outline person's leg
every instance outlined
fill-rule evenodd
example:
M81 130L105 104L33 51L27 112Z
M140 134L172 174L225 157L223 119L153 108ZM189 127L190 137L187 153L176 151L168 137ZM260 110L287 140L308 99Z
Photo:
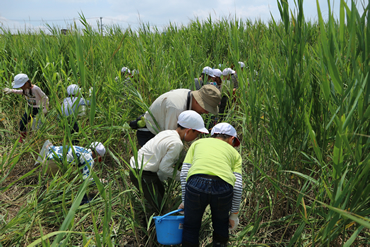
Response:
M73 129L72 127L71 131L71 135L75 134L73 133L77 133L79 132L79 128L78 124L77 119L74 119ZM72 144L74 145L78 145L79 144L79 140L72 140Z
M228 97L224 95L221 100L219 107L219 117L218 122L223 122L224 118L225 118L227 105L228 101Z
M137 130L137 134L136 132L138 143L141 147L145 145L146 141L147 142L155 136L154 134L149 131L145 131Z
M182 246L199 246L199 231L200 231L203 214L206 207L209 203L210 196L208 190L210 181L211 180L196 176L193 176L188 179L186 186L186 189L184 207L184 216L183 235L183 239Z
M21 119L19 124L20 126L20 132L26 132L26 126L27 124L30 119L30 114L26 111Z
M148 202L155 210L158 214L160 211L161 205L164 195L165 191L164 187L157 174L152 172L144 171L143 172L141 178L141 184L144 196L144 197ZM136 175L138 176L137 178L131 170L130 173L130 178L132 182L138 190L140 190L138 178L140 173L140 170L136 170Z
M212 198L210 203L212 216L212 222L214 231L213 232L213 246L226 246L229 238L229 213L231 208L233 195L233 187L225 181L221 180L214 180L212 187Z
M31 115L33 118L38 112L38 108L29 107L26 111L21 119L19 124L20 126L20 131L21 137L19 141L20 142L22 143L24 138L25 138L27 134L27 130L26 126L30 119L31 119Z

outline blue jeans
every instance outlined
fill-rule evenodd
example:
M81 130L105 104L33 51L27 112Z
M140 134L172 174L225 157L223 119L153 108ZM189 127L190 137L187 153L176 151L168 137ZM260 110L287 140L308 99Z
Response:
M207 205L210 205L212 215L213 233L213 242L225 244L228 242L229 236L228 227L229 229L229 212L231 208L233 195L233 186L221 179L214 179L203 177L200 175L193 175L188 180L186 186L184 209L183 241L183 246L193 246L199 244L199 233L204 212Z

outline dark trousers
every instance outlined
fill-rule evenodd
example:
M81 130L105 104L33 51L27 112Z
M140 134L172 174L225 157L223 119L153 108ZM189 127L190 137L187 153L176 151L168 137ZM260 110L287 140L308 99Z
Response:
M73 128L71 130L71 134L79 132L79 127L76 119L73 125ZM72 140L72 144L74 145L78 145L79 144L79 140Z
M188 180L186 186L184 209L183 241L183 246L198 246L199 242L199 233L201 226L202 219L206 206L210 205L212 217L213 233L213 244L218 244L226 246L229 238L229 234L228 230L229 226L229 212L231 208L233 195L233 186L221 179L214 179L202 177L201 175L193 175Z
M24 114L21 120L20 121L19 126L20 124L20 130L21 132L25 132L27 130L26 127L27 124L30 120L32 115L32 119L34 117L38 114L39 110L39 108L29 107L28 108Z
M227 110L228 106L227 105L229 97L228 99L228 97L224 95L221 100L219 107L219 118L218 123L223 122L224 119L226 114L227 114Z
M152 172L148 171L143 171L142 174L141 178L141 182L142 188L144 195L145 198L158 214L160 213L161 204L164 196L165 190L165 189L157 174L157 173ZM130 172L130 179L137 189L140 190L139 183L138 179L140 179L140 170L135 169L137 170L135 170L137 176L136 178L134 174L131 169Z
M137 136L138 143L141 147L144 146L146 142L147 142L155 136L154 134L149 131L145 131L137 130L136 134Z

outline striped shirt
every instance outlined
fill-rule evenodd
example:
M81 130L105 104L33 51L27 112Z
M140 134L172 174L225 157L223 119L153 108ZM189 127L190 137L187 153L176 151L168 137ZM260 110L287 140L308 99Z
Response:
M58 146L51 146L46 154L47 160L58 160L62 162L63 160L63 152L65 152L66 158L68 164L75 162L79 167L84 165L83 170L83 179L86 179L90 174L90 170L93 166L94 164L94 160L92 156L92 150L77 146L68 147ZM77 156L74 156L74 152L75 154ZM64 149L67 148L67 150Z
M180 175L180 178L182 190L182 200L185 201L185 196L186 190L185 190L187 179L193 175L202 174L217 176L234 187L234 191L233 196L231 212L234 213L238 212L241 200L242 190L242 168L241 170L242 160L240 154L229 144L222 140L214 138L205 138L197 141L192 144L188 151L184 161Z

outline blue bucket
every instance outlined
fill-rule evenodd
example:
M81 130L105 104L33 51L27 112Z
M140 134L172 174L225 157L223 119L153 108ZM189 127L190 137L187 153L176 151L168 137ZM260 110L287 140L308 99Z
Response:
M160 244L165 245L172 245L181 244L182 242L182 234L183 230L184 216L170 216L170 215L178 212L183 211L183 209L179 209L174 211L173 211L164 215L165 216L156 216L152 218L156 221L155 222L157 236L157 240Z

